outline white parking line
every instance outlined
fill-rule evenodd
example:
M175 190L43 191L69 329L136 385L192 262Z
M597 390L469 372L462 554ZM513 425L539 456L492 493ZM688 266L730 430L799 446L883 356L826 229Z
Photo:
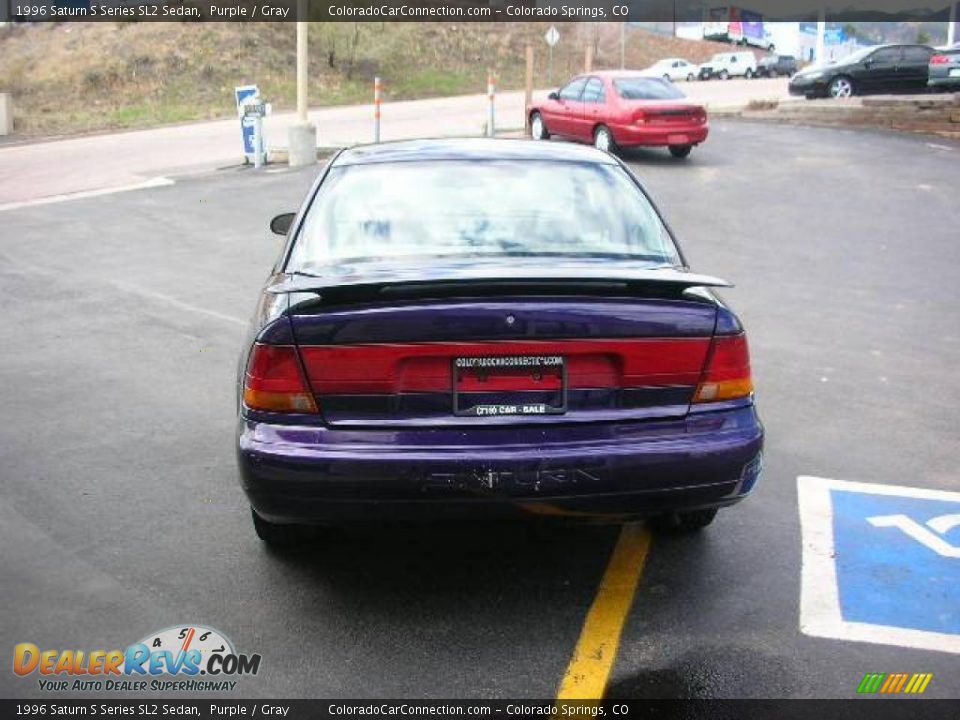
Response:
M43 197L37 199L0 204L0 212L69 201L89 198L137 190L169 186L175 184L174 180L164 177L154 177L144 182L123 186Z

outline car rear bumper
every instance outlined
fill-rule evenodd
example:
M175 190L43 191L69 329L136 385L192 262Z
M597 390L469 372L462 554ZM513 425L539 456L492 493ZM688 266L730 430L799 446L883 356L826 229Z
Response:
M616 125L610 126L616 142L620 147L685 145L696 145L705 141L709 132L709 126L705 124L681 125L668 127L653 125L647 126L625 125Z
M928 86L933 87L939 87L960 88L960 76L951 77L946 73L942 75L934 74L932 72L928 80Z
M317 426L274 425L241 418L238 433L238 456L242 486L257 513L273 522L337 524L373 521L505 516L526 514L615 519L731 504L750 494L760 475L763 429L752 405L729 404L728 409L690 414L686 419L649 422L556 425L545 432L542 427L473 429L343 430Z

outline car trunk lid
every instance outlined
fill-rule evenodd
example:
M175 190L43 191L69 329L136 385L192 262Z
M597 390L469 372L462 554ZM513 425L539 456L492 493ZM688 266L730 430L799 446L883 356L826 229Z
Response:
M417 282L415 271L403 280L368 275L341 274L338 284L325 279L285 278L273 290L290 292L290 314L295 340L309 385L326 423L338 426L357 425L391 427L608 421L685 416L704 367L716 321L717 306L710 300L684 293L692 285L725 285L724 281L675 271L620 271L634 281L616 280L598 264L577 274L568 268L549 271L563 278L513 279L487 277L482 267L471 267L467 278L443 279L428 272Z

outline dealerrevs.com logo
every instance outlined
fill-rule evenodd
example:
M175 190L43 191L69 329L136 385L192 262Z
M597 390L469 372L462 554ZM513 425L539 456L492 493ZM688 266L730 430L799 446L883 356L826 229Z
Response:
M14 649L13 672L20 677L36 676L40 690L55 692L70 691L100 691L141 692L146 690L161 691L231 691L235 689L239 677L258 674L261 661L261 655L237 653L231 641L217 630L199 625L185 625L171 627L149 635L122 650L42 649L32 642L18 643Z

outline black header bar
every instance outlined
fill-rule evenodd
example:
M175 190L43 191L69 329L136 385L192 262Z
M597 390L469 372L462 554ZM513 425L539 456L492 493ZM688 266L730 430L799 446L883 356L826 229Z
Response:
M264 21L291 22L301 20L316 21L485 22L538 21L556 23L585 21L682 22L716 19L728 8L743 8L753 18L761 18L765 21L815 21L822 10L830 22L865 21L948 21L951 0L745 0L729 6L718 0L0 0L0 21L58 22L177 21L255 22Z

